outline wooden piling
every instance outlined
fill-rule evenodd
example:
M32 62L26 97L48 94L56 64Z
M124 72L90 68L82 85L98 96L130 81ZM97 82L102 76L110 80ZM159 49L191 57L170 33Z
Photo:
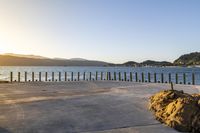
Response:
M98 79L98 72L96 70L96 82Z
M27 72L23 73L25 74L24 81L27 82Z
M142 72L141 74L142 78L142 82L144 82L144 73Z
M178 84L178 73L176 73L176 84Z
M118 76L120 82L121 80L121 72L119 72L119 78Z
M164 83L164 75L165 74L161 73L161 83Z
M32 82L34 82L35 77L34 76L34 72L32 72Z
M78 72L78 75L77 80L80 81L80 72Z
M13 82L13 72L10 72L10 82Z
M91 82L92 78L92 73L90 72L89 79Z
M52 82L54 82L54 72L52 72Z
M45 72L45 80L47 83L48 77L48 72Z
M135 79L137 83L138 81L138 73L136 71L135 75Z
M71 72L71 81L75 80L73 79L74 77L73 76L73 72Z
M20 72L18 72L18 82L20 82Z
M127 81L127 75L125 71L124 74L124 81Z
M85 80L85 76L86 76L84 71L83 76L83 80Z
M183 73L183 83L186 84L186 75L187 74Z
M130 81L132 82L133 81L133 77L131 76L133 76L131 71L130 74Z
M39 72L39 82L41 82L41 72Z
M196 74L192 73L192 85L195 85L195 75Z
M148 81L150 84L151 80L151 75L152 74L148 73Z
M59 83L61 80L61 72L59 72Z
M65 72L65 81L67 81L67 72Z
M114 80L116 81L117 80L116 76L116 72L114 72Z
M169 78L168 76L169 82L170 84L171 82L171 73L168 74Z
M101 72L101 80L103 80L103 72Z
M154 83L157 83L157 75L158 74L154 73Z

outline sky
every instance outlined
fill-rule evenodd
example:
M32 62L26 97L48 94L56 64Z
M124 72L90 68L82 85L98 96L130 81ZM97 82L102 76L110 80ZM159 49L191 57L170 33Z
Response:
M0 54L6 53L29 54L39 55L47 57L72 58L83 58L93 60L98 60L116 63L120 63L128 61L136 61L140 62L148 59L160 61L164 60L169 61L173 61L181 55L192 52L200 51L200 0L0 0Z

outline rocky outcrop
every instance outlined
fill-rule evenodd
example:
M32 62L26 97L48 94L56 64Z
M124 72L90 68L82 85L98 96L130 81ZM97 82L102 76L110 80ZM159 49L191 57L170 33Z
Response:
M162 91L154 95L150 98L150 110L154 112L156 119L165 124L179 131L184 132L188 132L199 133L200 131L200 96L199 94L191 95L187 94L182 91L170 90L165 90L167 91Z

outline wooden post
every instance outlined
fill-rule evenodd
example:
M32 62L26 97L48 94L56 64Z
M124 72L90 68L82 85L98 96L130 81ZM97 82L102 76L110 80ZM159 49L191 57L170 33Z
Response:
M61 81L61 72L59 72L59 81Z
M109 72L109 80L111 80L111 72Z
M195 85L195 75L196 74L192 73L192 85Z
M27 82L27 72L25 72L25 80L23 81Z
M45 72L45 80L47 83L48 76L48 72Z
M169 73L168 77L169 75L169 83L171 83L171 73Z
M98 79L98 72L96 70L96 82Z
M161 73L161 83L164 83L164 75L165 74Z
M73 72L71 72L71 81L73 81Z
M103 80L103 72L101 72L101 80Z
M13 82L13 72L10 72L10 82Z
M67 72L65 72L65 81L67 81Z
M39 82L41 82L41 72L39 72Z
M32 72L32 82L34 82L35 77L34 76L34 72Z
M157 83L157 75L158 74L154 73L154 83Z
M151 80L151 76L149 72L148 74L148 81L150 84Z
M176 73L176 84L178 84L178 73Z
M186 75L187 74L183 73L183 83L186 84Z
M52 83L54 80L54 72L52 72Z
M92 73L90 72L89 79L91 82L92 78Z
M20 82L20 72L18 72L18 82Z
M85 71L83 74L83 80L85 80Z
M121 81L121 72L119 72L119 81Z
M142 78L142 82L144 82L144 73L142 72L141 74Z
M135 76L136 82L138 82L138 75L136 71Z
M127 76L125 71L124 74L124 81L127 81Z
M78 76L77 79L79 82L80 78L80 72L78 72Z
M116 79L116 72L114 72L114 79L116 82L117 77Z
M130 74L130 81L132 82L133 81L133 77L131 76L133 76L131 71Z

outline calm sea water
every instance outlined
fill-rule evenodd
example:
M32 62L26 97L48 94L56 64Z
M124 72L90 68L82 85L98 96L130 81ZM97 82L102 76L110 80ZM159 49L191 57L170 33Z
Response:
M86 72L86 79L89 79L89 72L92 72L92 78L96 79L95 78L96 71L98 71L99 72L98 79L100 79L100 72L103 72L103 79L107 78L106 77L106 72L111 72L112 79L113 77L113 73L117 71L117 79L118 77L118 73L121 72L122 78L123 80L124 72L127 72L127 79L129 79L129 73L133 71L133 80L135 80L135 71L136 73L137 71L139 80L141 80L141 73L145 73L145 79L146 81L148 77L147 74L151 72L151 79L153 82L154 78L154 73L157 73L157 80L160 81L161 79L161 73L164 73L164 82L168 81L168 74L171 73L172 77L172 81L175 82L175 74L178 73L178 77L179 81L183 83L183 72L184 74L185 72L186 76L187 83L192 82L192 73L196 74L195 75L195 80L196 84L200 84L200 67L193 67L189 68L185 67L0 67L0 80L10 80L10 72L13 72L13 80L17 80L18 71L19 72L21 72L21 81L24 81L24 72L27 72L28 76L27 75L28 80L31 80L32 76L32 72L35 72L35 80L39 80L39 72L42 72L42 79L44 82L45 76L45 72L48 72L48 80L52 80L52 72L55 72L55 80L57 79L58 81L58 73L61 72L61 77L64 82L64 73L67 72L67 77L70 81L71 76L71 72L74 72L74 79L78 78L77 77L77 73L80 72L80 79L83 79L83 73Z

